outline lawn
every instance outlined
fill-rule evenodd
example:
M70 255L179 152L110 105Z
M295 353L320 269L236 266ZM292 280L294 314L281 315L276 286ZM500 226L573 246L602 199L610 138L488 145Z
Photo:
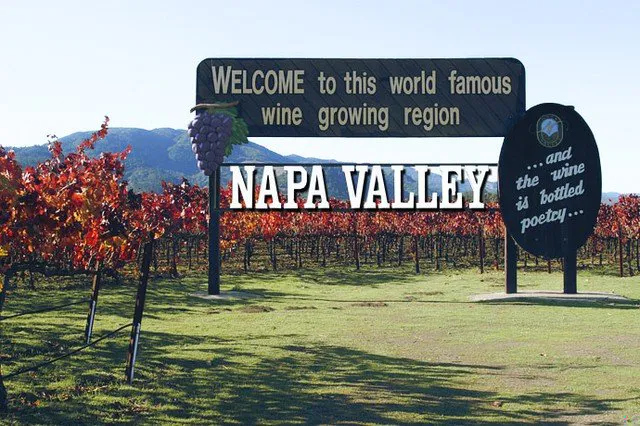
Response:
M415 275L408 269L371 267L357 272L347 268L338 268L223 276L223 289L250 292L260 296L245 300L208 301L189 295L204 290L205 276L152 280L149 291L134 385L124 383L124 367L129 329L77 355L40 370L6 380L11 409L0 420L5 423L95 424L99 423L288 424L493 424L516 423L581 424L619 424L640 414L640 278L620 278L579 271L579 290L609 291L632 298L631 303L564 303L468 302L471 294L503 290L503 275L497 272L453 271ZM5 375L28 364L27 358L38 361L81 344L87 307L81 304L61 311L3 321L2 326L2 365ZM135 283L104 286L100 295L95 337L131 321ZM38 284L38 291L18 290L8 299L4 315L88 296L89 287L69 284L64 291L55 291ZM519 273L520 289L562 289L561 273Z

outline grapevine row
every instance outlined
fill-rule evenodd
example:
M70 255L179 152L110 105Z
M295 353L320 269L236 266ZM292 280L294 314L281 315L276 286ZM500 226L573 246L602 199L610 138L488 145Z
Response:
M146 192L137 194L128 189L124 176L124 162L130 150L91 156L96 144L108 134L108 117L99 130L79 145L74 152L64 155L59 140L50 142L51 157L33 167L22 167L16 162L14 153L0 148L0 264L45 264L62 269L91 269L97 265L115 271L137 259L140 245L150 237L170 242L168 261L173 274L177 274L178 264L183 257L192 263L191 253L179 255L185 250L192 250L194 237L201 245L206 234L208 219L208 190L183 180L180 184L163 183L161 193ZM504 227L497 205L488 205L494 208L485 211L339 212L272 211L264 212L245 211L223 213L221 221L221 248L225 259L232 259L235 253L242 253L242 269L247 270L258 247L263 247L273 268L277 268L278 249L295 258L295 265L303 265L303 255L322 264L331 252L360 267L360 263L388 263L391 258L398 264L412 258L419 272L421 258L455 263L470 256L478 256L481 269L489 256L496 267L499 263ZM581 253L593 259L612 249L623 270L623 256L629 271L640 269L640 196L626 195L613 205L601 205L594 234ZM230 187L221 188L221 207L229 207ZM334 199L329 201L333 208L347 209L347 202Z

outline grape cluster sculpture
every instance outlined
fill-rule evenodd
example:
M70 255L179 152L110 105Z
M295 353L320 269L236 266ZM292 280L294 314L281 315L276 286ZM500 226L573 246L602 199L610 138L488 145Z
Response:
M232 145L246 143L248 131L245 122L238 117L234 108L218 108L214 105L206 109L198 110L195 118L189 123L187 132L192 145L192 150L196 157L198 168L203 171L206 176L211 176L216 169L223 163L225 157L231 153Z

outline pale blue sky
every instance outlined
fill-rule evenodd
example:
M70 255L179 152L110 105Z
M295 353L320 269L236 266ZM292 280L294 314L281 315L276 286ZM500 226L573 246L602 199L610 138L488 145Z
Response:
M113 127L163 127L186 128L195 95L195 73L197 64L206 57L368 57L373 58L516 57L525 64L527 75L527 108L546 101L572 104L591 126L599 146L603 168L603 191L640 192L639 163L640 85L637 80L640 68L640 1L537 1L533 2L507 1L274 1L111 1L107 2L35 1L23 2L0 0L0 144L21 146L45 143L48 132L62 136L74 131L96 129L105 114L110 115ZM353 161L382 162L497 162L501 139L422 139L303 139L255 140L278 152Z

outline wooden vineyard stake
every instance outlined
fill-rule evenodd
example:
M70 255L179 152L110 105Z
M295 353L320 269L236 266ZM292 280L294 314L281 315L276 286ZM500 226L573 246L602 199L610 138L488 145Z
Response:
M86 323L85 330L85 343L88 344L91 342L91 339L97 306L98 298L101 282L101 274L100 267L99 263L96 267L96 271L93 277L92 286L92 293L91 298L89 302L89 310Z
M147 287L149 276L149 272L153 251L153 239L144 244L141 272L141 277L136 296L135 309L127 358L125 375L128 383L132 384L134 377L135 365L137 354L141 328L141 323L143 315Z

